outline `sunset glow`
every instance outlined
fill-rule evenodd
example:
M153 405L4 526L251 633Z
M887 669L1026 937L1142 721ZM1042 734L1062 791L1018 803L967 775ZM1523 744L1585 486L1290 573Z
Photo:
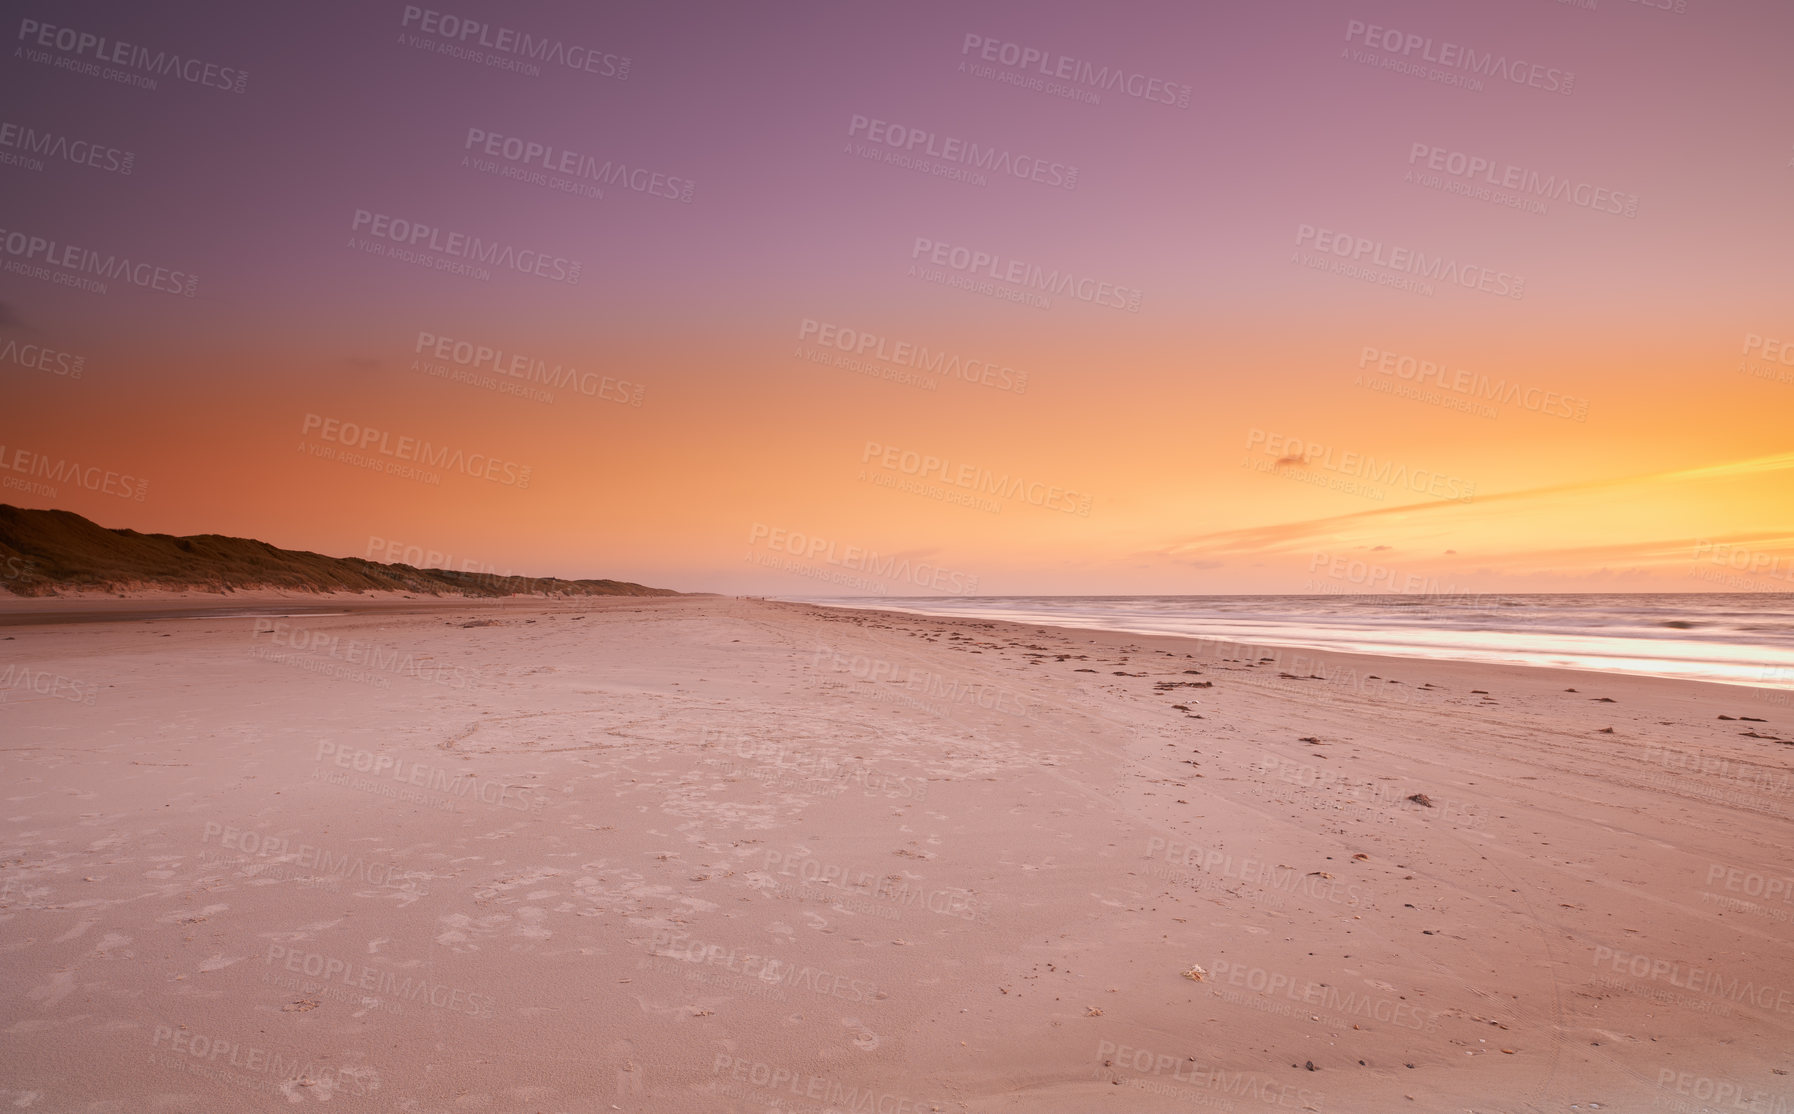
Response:
M1274 5L1141 5L1124 12L1030 5L504 6L483 13L399 4L330 5L277 24L253 7L219 5L175 23L135 5L75 3L23 10L4 72L3 502L74 510L110 527L242 535L326 553L754 594L930 594L930 585L875 569L862 586L810 551L811 539L951 570L979 594L1304 592L1336 555L1482 591L1788 591L1794 566L1794 293L1786 253L1794 237L1794 9L1771 0L1344 6L1302 0Z

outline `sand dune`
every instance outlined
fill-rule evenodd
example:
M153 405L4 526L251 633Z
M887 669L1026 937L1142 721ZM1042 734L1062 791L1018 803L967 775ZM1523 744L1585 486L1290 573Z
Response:
M257 540L216 535L175 536L105 528L69 511L24 509L0 503L0 587L17 596L141 595L146 591L225 594L259 590L298 593L382 593L438 596L499 597L518 594L651 596L677 594L669 590L612 580L568 580L383 563L357 558L334 558L310 552L285 550Z

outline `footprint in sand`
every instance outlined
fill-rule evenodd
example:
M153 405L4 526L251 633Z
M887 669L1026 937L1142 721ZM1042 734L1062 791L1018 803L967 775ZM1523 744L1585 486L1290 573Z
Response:
M862 1051L869 1052L876 1049L880 1044L880 1038L873 1032L864 1026L855 1018L846 1018L842 1021L853 1032L852 1045Z
M1259 926L1242 923L1230 922L1210 922L1210 927L1217 929L1238 929L1253 935L1259 935L1268 934L1269 929Z
M71 970L50 973L45 984L31 989L27 993L27 997L41 1003L42 1007L47 1009L53 1007L73 992L76 986L74 974Z
M198 909L178 908L156 918L156 923L166 925L200 923L230 908L229 904L211 904Z
M308 1095L316 1101L327 1102L331 1100L336 1086L336 1080L329 1074L323 1074L316 1078L306 1077L301 1079L285 1080L279 1083L279 1089L289 1102L296 1104L304 1101L304 1096Z
M546 927L545 922L549 915L547 911L536 907L526 906L518 909L516 915L519 924L511 930L513 935L533 939L547 939L553 936L553 931Z

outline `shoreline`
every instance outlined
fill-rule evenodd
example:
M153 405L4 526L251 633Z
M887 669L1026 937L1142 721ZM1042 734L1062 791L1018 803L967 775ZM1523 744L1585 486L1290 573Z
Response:
M873 607L847 607L796 600L768 599L769 603L846 612L874 612L895 619L926 619L1036 631L1049 630L1067 635L1108 636L1113 639L1137 642L1143 640L1163 641L1166 647L1181 643L1186 651L1193 647L1265 651L1267 655L1294 664L1312 660L1325 661L1337 659L1352 664L1358 673L1368 674L1380 663L1402 662L1449 668L1462 667L1471 670L1516 670L1560 674L1572 685L1576 678L1622 678L1674 685L1710 686L1723 690L1746 689L1778 697L1767 702L1794 705L1794 690L1765 685L1581 668L1566 665L1513 662L1486 662L1473 659L1424 656L1397 652L1345 651L1271 642L1244 641L1210 636L1149 632L1134 632L1104 628L1065 626L1057 624L915 612Z
M987 621L1024 626L1045 626L1072 632L1105 632L1145 638L1178 638L1194 643L1263 647L1330 655L1475 664L1488 667L1514 666L1560 670L1577 673L1692 681L1794 694L1794 656L1770 647L1727 641L1695 643L1709 649L1736 648L1779 656L1782 664L1753 660L1749 668L1763 672L1763 679L1730 678L1648 670L1640 668L1626 669L1560 661L1532 661L1490 648L1474 654L1462 646L1458 655L1425 652L1426 646L1393 644L1380 648L1366 643L1348 648L1316 643L1330 628L1322 623L1306 628L1320 633L1310 639L1298 633L1261 639L1200 633L1075 624L1061 621L990 617ZM842 603L780 598L776 601L849 611L868 610L892 614L978 620L985 617L950 611L926 611L880 606L876 603L860 606ZM1631 654L1631 660L1712 665L1714 659L1694 659ZM1615 643L1636 642L1641 649L1648 646L1673 647L1678 643L1669 639L1657 640L1609 638ZM1445 628L1456 634L1474 635L1476 627ZM1572 636L1598 642L1603 636L1598 634ZM1767 679L1770 673L1787 676L1779 683ZM1382 599L1375 595L1365 595L1365 599ZM1291 596L1291 600L1316 597Z
M1278 653L1369 662L1387 659L1418 662L1457 663L1478 667L1551 670L1582 676L1632 677L1750 689L1773 695L1771 703L1794 704L1794 678L1784 685L1617 670L1567 664L1441 656L1410 652L1408 647L1341 649L1277 640L1248 640L1213 635L1083 626L1015 619L987 619L961 614L926 612L890 606L880 598L861 605L783 597L735 596L697 591L672 595L582 595L442 596L393 591L329 592L263 589L226 592L137 589L129 593L89 592L53 597L0 594L0 627L54 625L64 622L112 622L260 616L291 617L383 612L398 614L464 607L503 609L555 604L629 606L647 599L732 599L849 612L874 612L890 616L994 623L1021 628L1046 628L1071 634L1110 634L1127 638L1171 639L1190 644L1262 649ZM1657 595L1708 597L1739 593L1651 593ZM1364 599L1381 599L1376 593L1366 593ZM1317 598L1292 594L1293 599Z

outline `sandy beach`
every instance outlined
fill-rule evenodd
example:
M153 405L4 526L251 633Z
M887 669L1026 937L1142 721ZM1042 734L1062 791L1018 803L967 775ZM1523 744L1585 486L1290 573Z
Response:
M46 601L8 601L0 631L0 902L6 1106L38 1111L354 1110L571 1114L598 1111L968 1112L1794 1110L1794 715L1785 692L1584 672L1367 657L714 597L440 602L283 614L278 600L215 600L234 615L105 614L54 624L19 617Z
M1525 3L608 3L549 0L301 4L38 0L15 13L0 82L0 1114L1794 1114L1794 323L1785 245L1794 241L1794 0L1531 0Z

